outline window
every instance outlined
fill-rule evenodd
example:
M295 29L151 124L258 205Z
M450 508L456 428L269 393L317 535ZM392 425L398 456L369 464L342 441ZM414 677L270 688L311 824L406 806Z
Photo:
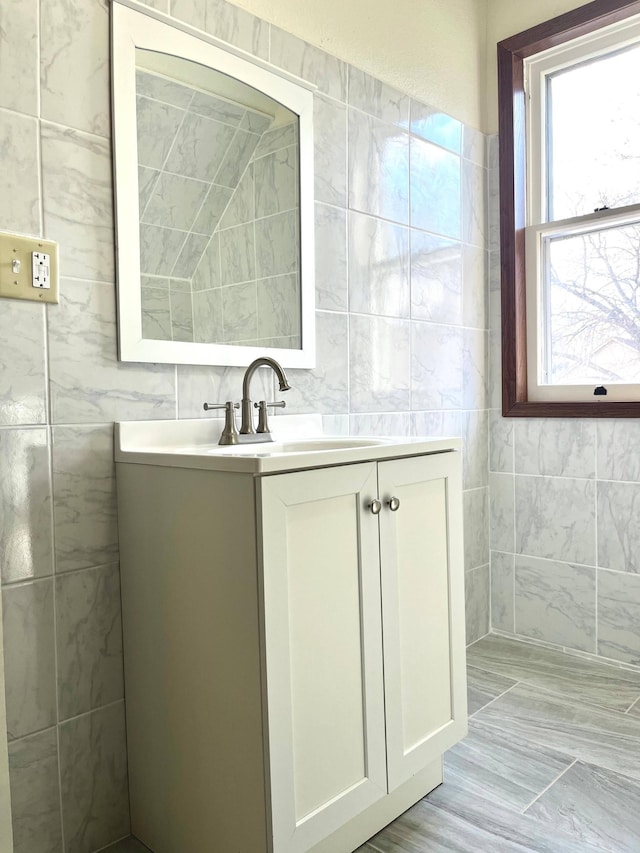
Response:
M640 416L640 73L640 1L598 0L498 44L500 116L500 190L502 275L503 414L515 416Z

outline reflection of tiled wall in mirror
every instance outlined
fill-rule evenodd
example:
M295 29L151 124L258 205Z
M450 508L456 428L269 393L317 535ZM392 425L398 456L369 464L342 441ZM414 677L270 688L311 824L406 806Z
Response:
M295 348L300 346L298 141L296 122L272 128L269 116L145 71L136 71L143 338Z

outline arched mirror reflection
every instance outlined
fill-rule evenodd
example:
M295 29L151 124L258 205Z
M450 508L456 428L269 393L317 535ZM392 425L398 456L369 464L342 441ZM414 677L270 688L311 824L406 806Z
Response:
M287 366L311 366L313 357L313 238L311 126L312 93L266 70L143 14L114 4L114 51L126 53L126 64L117 71L114 60L114 109L119 267L120 350L123 360L224 364L242 364L255 357L256 348L281 360Z

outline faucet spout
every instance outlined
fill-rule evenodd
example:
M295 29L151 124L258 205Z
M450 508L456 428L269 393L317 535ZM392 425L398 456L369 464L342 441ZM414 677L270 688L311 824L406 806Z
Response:
M272 368L278 379L280 391L284 392L291 388L288 382L286 374L281 365L274 359L267 356L256 358L247 368L243 379L242 394L242 418L240 434L254 434L252 417L250 393L250 386L251 380L256 370L262 366L267 366Z

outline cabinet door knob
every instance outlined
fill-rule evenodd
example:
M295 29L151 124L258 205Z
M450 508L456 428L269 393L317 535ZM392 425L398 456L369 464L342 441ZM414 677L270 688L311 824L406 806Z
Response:
M395 512L399 509L400 505L400 501L398 497L392 496L387 502L388 507L389 506L390 510Z
M379 514L382 508L382 504L380 500L374 498L368 505L369 510L370 509L371 513L375 515Z

